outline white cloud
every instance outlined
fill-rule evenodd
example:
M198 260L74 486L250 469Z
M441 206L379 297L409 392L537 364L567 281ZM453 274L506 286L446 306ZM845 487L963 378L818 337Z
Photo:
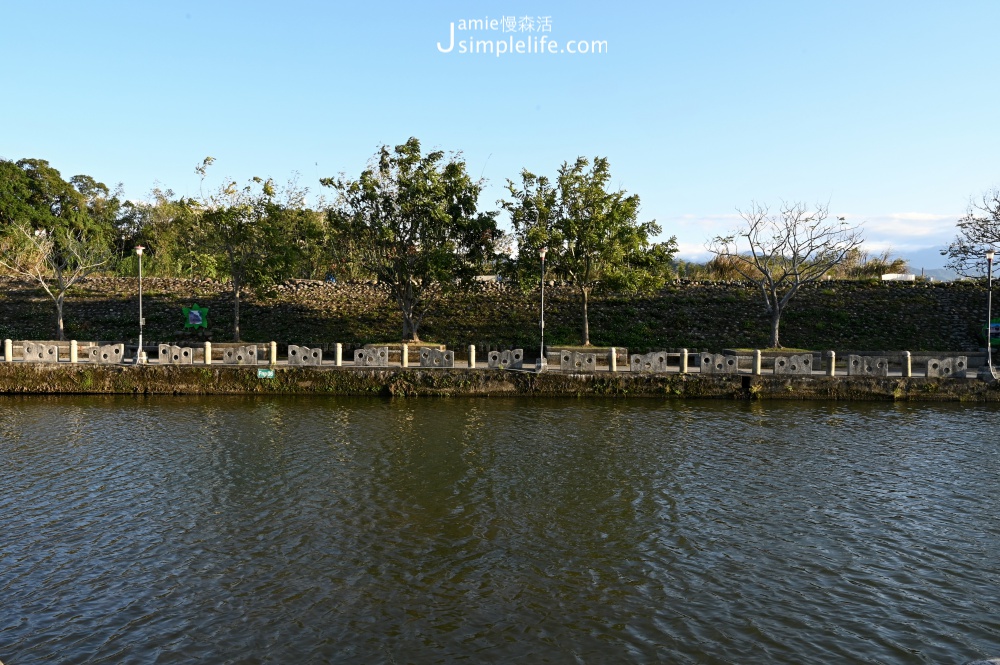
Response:
M919 213L892 213L887 215L871 216L865 218L864 228L867 236L874 238L892 238L908 243L918 239L922 241L929 239L940 240L945 242L953 236L956 229L955 224L960 215L942 215Z
M864 213L838 212L830 217L845 217L847 222L862 225L865 241L864 249L876 253L889 250L894 254L906 257L907 253L926 252L930 255L950 244L956 233L956 223L963 213L944 214L919 212ZM712 257L705 247L710 238L720 235L727 235L740 227L742 220L738 213L700 215L686 214L659 220L664 229L663 237L677 236L679 249L678 258L688 261L704 262Z
M678 248L677 258L690 262L705 262L711 259L712 255L707 250L704 244L687 243L678 241Z

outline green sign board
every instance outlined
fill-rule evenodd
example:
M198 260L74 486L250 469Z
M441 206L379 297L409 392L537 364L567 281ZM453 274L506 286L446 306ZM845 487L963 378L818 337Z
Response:
M989 345L994 348L1000 347L1000 320L994 319L990 321L989 330ZM987 327L983 325L982 332L985 338L986 337L987 331Z
M274 378L275 374L274 369L257 368L257 376L262 379L267 378L267 379Z
M183 307L182 309L185 319L185 328L208 328L208 307L200 307L197 303L189 307Z

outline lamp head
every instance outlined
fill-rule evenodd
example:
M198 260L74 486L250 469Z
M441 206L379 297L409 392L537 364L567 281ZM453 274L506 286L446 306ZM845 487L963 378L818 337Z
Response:
M547 247L543 247L539 249L539 256L542 261L544 262L547 251Z
M992 262L994 259L995 253L993 249L991 249L986 252L986 258L988 262Z
M140 245L135 247L135 251L138 256L142 256L143 255L143 251L145 247Z

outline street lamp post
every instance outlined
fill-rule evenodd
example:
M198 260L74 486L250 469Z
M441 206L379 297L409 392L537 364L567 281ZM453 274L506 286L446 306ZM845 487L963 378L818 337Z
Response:
M539 249L539 254L541 261L541 308L540 323L541 341L539 365L539 370L543 369L547 363L544 350L544 286L545 264L545 258L547 251L547 247L543 247Z
M142 259L144 247L140 245L135 247L136 254L138 255L139 275L139 337L135 364L141 364L143 349L143 331L144 321L142 303Z
M994 250L991 249L986 252L986 257L988 268L988 296L987 319L986 333L987 353L987 357L990 374L995 378L993 373L992 358L992 315L991 311L992 305L992 266L995 255Z

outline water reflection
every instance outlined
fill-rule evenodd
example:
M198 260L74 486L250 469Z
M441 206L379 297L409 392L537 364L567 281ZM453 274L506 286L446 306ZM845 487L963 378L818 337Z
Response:
M511 660L565 662L955 662L1000 651L995 553L1000 542L997 493L988 491L1000 470L997 448L980 435L996 428L998 410L981 406L552 400L148 399L144 398L9 398L2 406L0 460L9 490L0 495L0 537L0 593L19 602L0 607L0 658L7 662L164 662L193 660L245 662L490 662Z

